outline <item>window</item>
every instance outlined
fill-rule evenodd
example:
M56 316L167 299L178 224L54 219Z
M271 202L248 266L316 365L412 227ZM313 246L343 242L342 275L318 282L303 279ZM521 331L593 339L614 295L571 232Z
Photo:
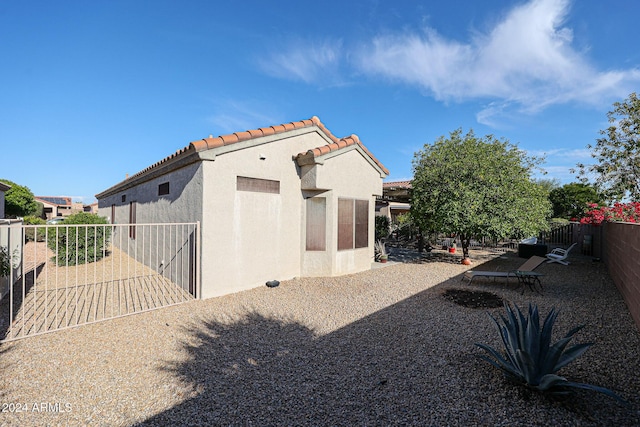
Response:
M253 178L238 176L237 179L237 191L243 191L258 192L278 194L280 193L280 181Z
M131 224L129 227L129 236L132 240L136 238L136 203L137 202L133 201L129 203L129 223Z
M121 197L121 202L124 203L126 202L126 195L123 194Z
M353 249L353 206L354 204L352 199L338 199L338 250Z
M164 182L166 183L159 184L158 187L158 196L164 195L168 195L170 192L169 182Z
M369 238L368 233L369 202L365 200L344 199L340 198L338 201L338 250L344 250L368 247L368 242Z
M306 251L326 251L326 198L322 197L315 197L306 199Z
M368 219L369 215L368 202L367 200L355 200L355 248L365 248L369 246L368 237Z

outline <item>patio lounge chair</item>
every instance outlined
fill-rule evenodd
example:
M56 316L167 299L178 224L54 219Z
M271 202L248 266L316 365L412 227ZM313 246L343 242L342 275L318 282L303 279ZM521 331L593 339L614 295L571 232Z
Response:
M570 251L578 244L575 242L567 249L557 248L553 249L550 253L546 254L547 263L557 262L564 265L568 265L570 263L567 261L565 261L568 256Z
M463 278L468 278L469 280L468 284L470 284L475 277L480 277L507 278L507 282L510 277L517 277L516 272L530 272L546 261L546 259L542 257L538 256L533 256L515 270L509 271L477 271L469 270L464 273Z

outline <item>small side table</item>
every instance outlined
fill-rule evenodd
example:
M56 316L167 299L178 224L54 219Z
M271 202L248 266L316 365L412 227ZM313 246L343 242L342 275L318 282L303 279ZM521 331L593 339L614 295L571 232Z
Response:
M543 274L531 271L522 271L516 270L514 273L517 278L519 283L522 287L522 292L523 294L526 286L532 291L543 295L543 287L540 278Z

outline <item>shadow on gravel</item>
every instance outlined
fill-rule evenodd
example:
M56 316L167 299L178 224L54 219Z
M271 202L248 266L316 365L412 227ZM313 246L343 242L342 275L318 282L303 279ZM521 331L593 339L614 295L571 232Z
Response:
M209 321L189 331L191 338L183 344L189 359L185 362L165 367L176 377L179 387L194 391L193 397L138 424L144 426L189 425L384 425L638 425L640 402L634 394L639 388L637 379L630 380L622 394L633 402L633 409L624 409L612 399L593 393L580 393L566 402L555 402L507 383L495 369L473 356L478 353L472 343L496 337L485 310L465 308L446 301L442 296L443 289L458 281L454 278L323 336L296 322L269 318L255 312L230 324ZM622 364L632 372L640 368L638 357L621 352L613 361L600 357L596 362ZM627 376L610 379L619 385ZM620 357L636 357L625 362ZM442 310L443 303L453 306ZM630 340L638 343L637 334Z

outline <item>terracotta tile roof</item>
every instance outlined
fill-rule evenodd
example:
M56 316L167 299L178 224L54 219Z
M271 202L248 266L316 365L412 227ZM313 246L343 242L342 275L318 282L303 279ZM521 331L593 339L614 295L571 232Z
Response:
M317 117L312 118L312 119L267 127L224 135L216 137L211 137L196 141L190 143L189 147L185 147L185 149L194 149L198 151L224 146L247 140L276 134L296 129L317 125L321 125L326 134L326 130Z
M316 115L310 119L304 120L250 130L214 137L211 136L200 140L191 142L189 145L177 151L173 154L161 160L133 175L129 179L139 176L175 158L192 153L229 145L248 140L277 134L289 131L313 126L317 126L323 133L333 141L333 143L312 149L304 153L300 153L296 158L303 156L320 156L339 149L355 144L359 145L376 164L388 175L389 171L384 167L360 141L358 137L354 135L339 139L330 132Z
M303 157L318 157L349 146L357 145L364 150L367 154L387 176L390 172L385 168L383 164L379 162L367 148L362 144L357 135L353 134L347 137L339 139L334 136L322 126L323 131L335 142L317 148L311 149L304 153L299 153L296 157L296 159ZM317 117L313 118L317 120Z
M409 189L413 187L412 186L411 181L395 181L393 182L383 182L383 189L386 188L405 188Z

